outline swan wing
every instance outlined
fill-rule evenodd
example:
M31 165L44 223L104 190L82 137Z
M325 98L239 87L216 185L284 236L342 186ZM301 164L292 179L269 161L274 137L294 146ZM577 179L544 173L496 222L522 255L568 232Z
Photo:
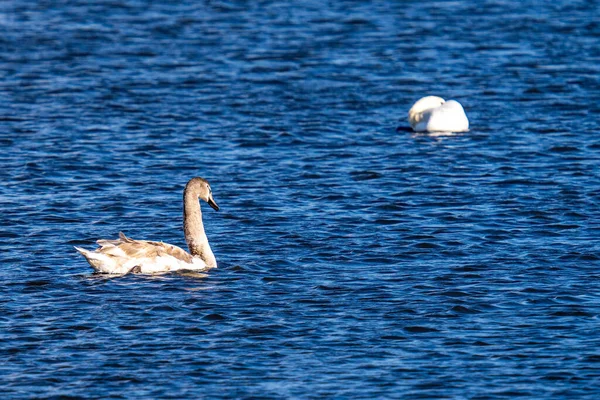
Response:
M431 132L464 132L469 130L469 122L462 106L457 102L453 100L450 100L439 107L426 111L420 127L424 130Z
M132 271L137 272L148 273L172 271L180 269L203 269L206 265L200 260L195 258L179 247L167 243L132 239L119 232L119 239L113 240L102 239L97 241L99 248L93 251L77 248L79 252L83 254L94 269L101 273L124 274Z
M146 243L149 245L154 246L159 256L169 256L174 258L182 262L189 263L195 262L193 256L186 251L181 248L177 246L162 242L147 241Z
M149 258L169 256L174 258L181 262L188 263L193 263L193 257L188 252L177 246L162 242L149 241L143 240L135 240L127 237L120 231L118 240L112 241L97 241L102 246L100 250L109 252L116 248L116 252L123 253L130 258ZM103 244L107 245L105 250Z

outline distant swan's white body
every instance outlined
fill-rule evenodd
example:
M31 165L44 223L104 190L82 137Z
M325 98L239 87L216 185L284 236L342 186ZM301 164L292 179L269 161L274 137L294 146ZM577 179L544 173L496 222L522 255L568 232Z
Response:
M212 192L207 181L201 178L192 178L188 183L184 191L184 228L186 241L190 251L189 253L179 247L161 242L134 240L126 237L123 233L119 233L119 239L113 240L98 240L99 248L93 251L75 247L86 259L96 272L110 274L143 273L147 274L183 270L201 271L217 267L216 259L213 254L204 230L200 206L198 200L202 199L215 209L219 209L212 196Z
M428 96L420 99L412 106L408 113L408 119L410 124L414 131L419 132L464 132L469 130L469 122L467 117L461 104L454 100L445 100L436 96Z

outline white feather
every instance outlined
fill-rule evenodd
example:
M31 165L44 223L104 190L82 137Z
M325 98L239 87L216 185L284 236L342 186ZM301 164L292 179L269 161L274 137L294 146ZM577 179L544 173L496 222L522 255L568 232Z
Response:
M408 119L414 131L419 132L465 132L469 130L469 121L461 104L453 99L448 101L436 96L428 96L420 99L410 109L408 115Z

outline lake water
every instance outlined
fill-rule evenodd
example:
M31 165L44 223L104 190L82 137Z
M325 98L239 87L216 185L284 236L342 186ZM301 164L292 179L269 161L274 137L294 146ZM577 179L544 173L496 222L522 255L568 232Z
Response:
M600 392L600 77L600 6L590 1L294 1L186 1L174 6L142 1L12 1L0 3L0 387L4 398L402 398L473 399L532 398L597 399ZM206 274L130 275L118 279L95 275L73 246L93 248L98 238L115 238L120 230L133 238L159 240L184 247L181 195L186 181L195 175L209 179L221 212L203 205L205 227L220 267ZM429 94L460 100L471 120L471 132L449 136L414 135L407 127L406 113L415 100Z

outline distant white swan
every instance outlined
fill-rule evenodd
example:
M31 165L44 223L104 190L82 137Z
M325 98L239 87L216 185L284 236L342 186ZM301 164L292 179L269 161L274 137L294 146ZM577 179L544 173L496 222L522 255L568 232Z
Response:
M183 197L184 205L184 226L185 238L189 248L189 253L179 247L165 243L131 239L126 237L123 233L119 233L119 240L98 240L99 248L94 251L89 251L79 247L75 247L87 260L96 272L111 274L142 273L154 273L181 270L205 270L217 267L216 259L210 247L203 225L199 199L206 201L212 208L218 211L219 207L214 200L209 183L202 178L195 177L188 182L185 188Z
M408 120L414 131L419 132L464 132L469 130L469 122L467 117L461 104L454 100L450 100L446 101L442 98L435 96L426 96L417 101L411 108L408 113Z

